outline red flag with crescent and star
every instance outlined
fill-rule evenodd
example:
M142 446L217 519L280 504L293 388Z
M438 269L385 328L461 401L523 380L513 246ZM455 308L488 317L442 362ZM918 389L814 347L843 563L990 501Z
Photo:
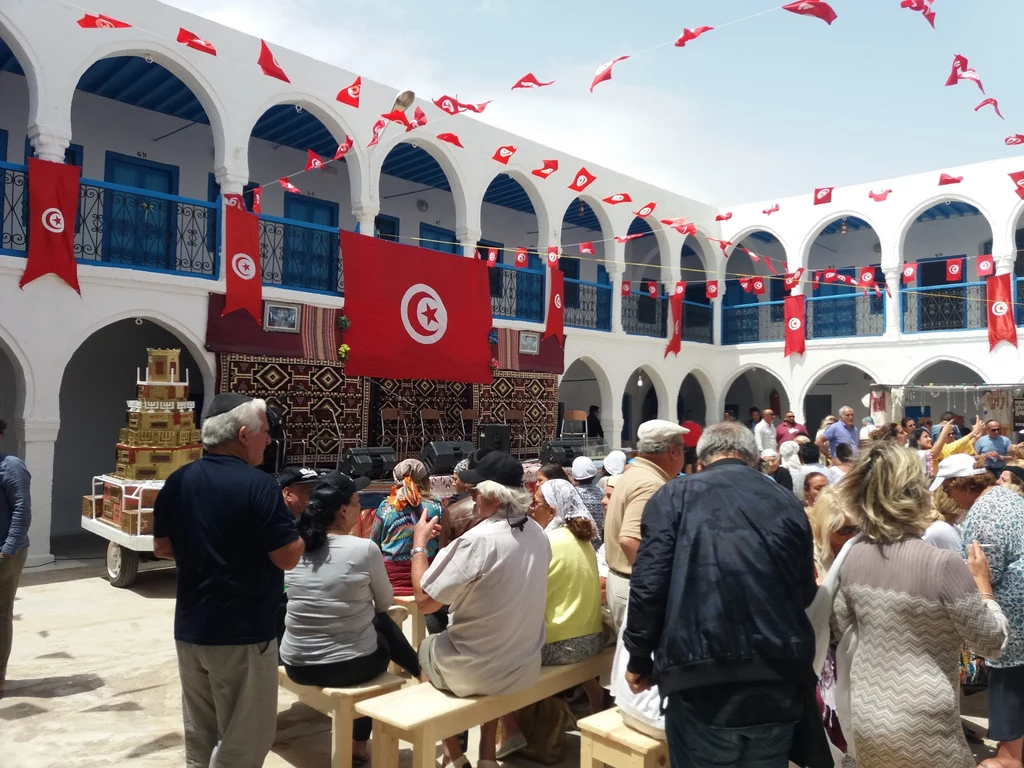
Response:
M681 350L681 340L683 316L683 304L686 286L686 281L678 281L675 286L669 300L672 318L672 327L668 343L665 350L664 357L667 358L668 354L671 353L678 355Z
M26 267L19 284L23 288L28 283L47 274L55 274L81 295L74 252L75 225L79 199L81 169L76 166L33 158L28 159L29 235Z
M261 48L258 60L258 64L265 75L290 83L290 81L283 69L265 41L261 40Z
M986 282L988 317L988 330L990 346L990 351L1001 341L1005 341L1017 347L1017 336L1014 318L1011 281L1011 275L1007 273L997 276L987 277Z
M551 280L551 290L548 307L546 327L542 340L553 336L557 339L560 345L564 347L565 338L564 327L564 303L565 299L564 282L564 275L560 269L554 268L550 270Z
M347 375L399 379L415 374L416 378L486 384L492 381L490 344L488 338L492 323L491 304L487 264L482 261L391 242L342 230L340 234L346 297L345 312L351 323L344 340L351 348L344 368Z
M258 217L235 205L224 205L225 225L225 240L224 255L226 279L226 296L222 315L241 309L247 311L258 325L262 325L262 277Z
M784 298L785 342L784 357L794 354L805 354L805 295L791 295Z

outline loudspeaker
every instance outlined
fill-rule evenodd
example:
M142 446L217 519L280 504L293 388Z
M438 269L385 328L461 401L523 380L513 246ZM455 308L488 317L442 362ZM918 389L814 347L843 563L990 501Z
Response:
M468 442L446 441L436 441L426 444L422 449L420 459L430 475L438 475L451 474L458 463L469 456L474 451L472 443Z
M487 448L508 453L511 451L511 436L510 427L505 424L481 424L479 428L477 445L479 449Z
M541 451L539 457L541 464L553 463L562 466L570 466L575 458L584 455L584 441L576 439L557 439L549 441Z
M350 448L338 463L338 470L352 477L367 477L373 479L379 479L391 475L397 463L397 459L394 448L389 447L369 448Z

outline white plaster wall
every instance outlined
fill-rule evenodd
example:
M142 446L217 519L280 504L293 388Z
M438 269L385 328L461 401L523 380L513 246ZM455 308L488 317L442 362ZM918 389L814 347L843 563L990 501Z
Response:
M13 363L6 353L0 348L0 419L8 424L7 430L0 439L0 453L15 455L20 455L17 445L16 428L17 405L16 401L17 387L17 379Z
M564 406L564 410L579 410L588 411L591 405L602 406L601 399L600 386L595 373L583 361L575 361L566 370L559 383L558 396L559 402Z

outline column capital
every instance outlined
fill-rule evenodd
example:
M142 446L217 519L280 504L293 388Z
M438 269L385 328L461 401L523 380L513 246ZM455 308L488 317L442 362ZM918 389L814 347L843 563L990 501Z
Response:
M456 236L458 241L463 245L470 244L474 250L482 237L481 229L464 226L456 228Z
M47 161L63 163L65 151L70 144L72 135L70 130L62 127L33 124L28 127L27 135L38 157Z
M379 213L379 205L375 203L358 203L353 205L352 210L353 217L358 221L372 221Z
M24 436L24 443L55 442L61 424L59 418L31 418L16 418L16 429Z
M221 194L242 194L245 186L248 184L248 172L236 167L220 166L214 169L215 179L221 190Z

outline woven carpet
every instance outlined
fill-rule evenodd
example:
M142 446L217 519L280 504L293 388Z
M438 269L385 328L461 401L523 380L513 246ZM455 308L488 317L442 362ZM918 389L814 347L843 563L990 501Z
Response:
M310 467L335 468L339 454L350 448L368 445L367 410L364 406L363 381L358 378L346 378L342 365L291 358L257 357L230 353L218 355L218 392L229 391L264 399L282 410L286 427L286 462Z
M558 376L554 374L507 371L496 371L491 386L477 386L477 400L481 423L504 423L508 411L522 411L524 415L523 425L513 424L511 430L512 452L521 458L536 457L545 443L555 437L557 425L558 387Z

